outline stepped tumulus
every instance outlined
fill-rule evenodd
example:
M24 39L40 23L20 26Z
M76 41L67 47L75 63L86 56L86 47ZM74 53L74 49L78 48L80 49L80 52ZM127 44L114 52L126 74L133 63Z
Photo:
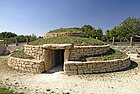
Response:
M129 67L131 64L130 58L124 53L116 51L110 48L110 46L103 42L99 40L91 38L86 38L83 32L49 32L51 33L44 34L42 39L39 39L24 46L24 50L19 52L17 51L12 53L8 59L8 65L13 68L24 72L39 73L46 71L48 71L59 64L62 67L64 72L68 74L87 74L98 73L111 72L116 71L123 70ZM18 52L24 54L23 57L17 56ZM120 54L120 57L116 56Z

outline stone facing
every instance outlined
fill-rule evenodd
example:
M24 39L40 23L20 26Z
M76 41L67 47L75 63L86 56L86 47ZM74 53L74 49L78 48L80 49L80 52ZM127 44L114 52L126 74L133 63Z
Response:
M22 59L11 57L8 58L8 65L16 69L23 71L34 73L40 73L47 69L49 69L53 66L50 66L50 51L53 50L61 49L65 49L64 60L64 72L68 73L69 74L80 74L95 73L110 72L115 71L122 70L130 66L131 62L129 57L122 59L111 60L105 61L89 61L83 62L77 61L81 56L88 55L98 54L102 54L110 50L110 46L109 45L95 46L73 46L69 44L49 44L46 44L42 45L25 45L24 48L24 52L28 55L32 56L37 60Z
M44 55L45 49L43 49L42 45L25 45L24 47L24 51L27 55L32 56L36 59L39 60L43 60L44 59Z
M90 61L84 62L72 61L68 61L64 63L64 72L68 74L85 74L98 73L111 72L116 71L123 70L125 69L131 65L131 61L129 57L127 57L123 59L110 60L104 61Z
M76 46L72 47L74 46L70 44L46 44L42 45L25 45L24 48L24 52L28 55L33 56L35 59L40 60L44 60L45 50L46 49L69 49L70 51L69 60L80 60L78 59L82 56L89 55L98 54L102 54L108 51L109 49L110 51L110 47L109 45L95 46Z
M48 33L43 35L43 38L49 38L61 36L75 36L84 37L85 36L83 32L60 32L56 33Z
M44 65L44 61L40 60L31 59L33 60L27 59L23 59L12 57L10 56L8 59L8 65L13 68L17 70L19 70L23 72L38 73L40 73L44 71L45 70Z
M100 46L74 46L70 51L70 60L76 60L74 61L79 60L80 57L83 56L88 55L101 54L106 53L109 49L110 51L110 46L108 45L104 45Z
M43 44L43 48L48 49L70 49L74 46L71 44Z

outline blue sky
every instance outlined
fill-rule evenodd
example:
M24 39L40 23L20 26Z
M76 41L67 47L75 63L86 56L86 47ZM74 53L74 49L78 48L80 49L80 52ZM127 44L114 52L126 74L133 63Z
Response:
M140 0L0 0L0 32L4 31L8 31L13 32L17 34L22 34L29 35L33 33L37 35L41 35L46 33L50 30L51 30L63 27L81 27L86 24L89 24L97 28L99 27L103 29L103 31L110 29L119 24L126 18L129 17L134 17L139 18L140 16Z

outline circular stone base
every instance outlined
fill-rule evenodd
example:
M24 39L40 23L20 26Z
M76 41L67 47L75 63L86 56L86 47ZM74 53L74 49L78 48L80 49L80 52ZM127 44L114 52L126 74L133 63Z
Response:
M72 74L85 74L100 73L111 72L116 71L123 70L130 66L131 65L131 61L129 57L125 57L127 58L121 59L110 60L102 61L89 61L85 62L73 61L69 61L65 62L64 67L64 69L65 73Z

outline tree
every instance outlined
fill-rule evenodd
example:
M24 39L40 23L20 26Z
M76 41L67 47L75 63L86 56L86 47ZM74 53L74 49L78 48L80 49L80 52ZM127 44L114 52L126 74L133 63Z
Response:
M9 32L4 32L0 33L0 34L2 38L9 38L17 36L15 33Z
M83 33L84 32L87 31L91 31L92 30L92 26L90 25L84 25L82 28Z
M85 33L86 37L90 37L94 38L98 37L98 39L102 39L101 38L103 34L102 29L101 28L97 29L89 25L84 25L82 28L83 32Z
M140 35L140 18L129 17L125 19L120 25L116 26L112 29L106 33L106 36L109 41L112 37L115 37L115 41L129 41L130 39L130 37L135 37L136 35Z

